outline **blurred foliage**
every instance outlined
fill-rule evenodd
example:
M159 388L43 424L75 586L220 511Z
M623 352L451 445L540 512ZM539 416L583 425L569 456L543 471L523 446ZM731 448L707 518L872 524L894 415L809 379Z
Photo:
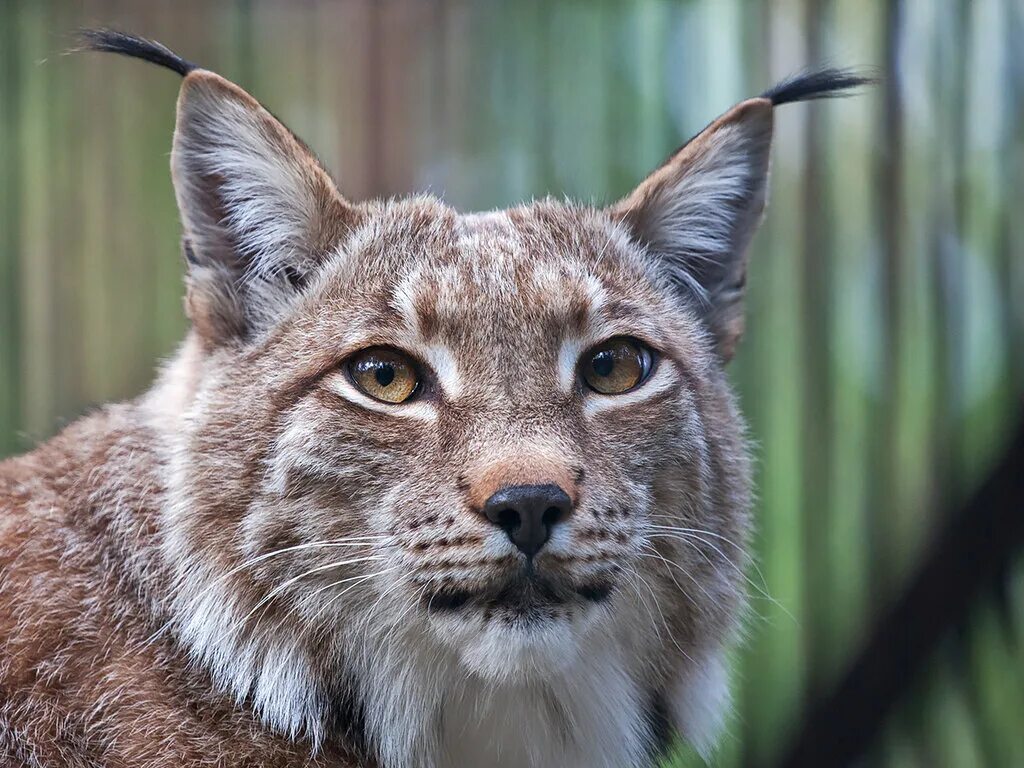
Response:
M614 2L407 0L324 2L24 2L0 4L0 454L24 450L94 404L139 393L185 332L177 219L167 164L178 78L154 68L90 54L62 56L78 26L104 24L151 36L245 86L310 143L353 199L430 189L461 209L485 209L548 194L606 202L625 192L679 144L731 105L810 63L878 66L883 85L853 99L783 108L778 114L770 212L752 247L748 334L732 370L756 443L759 488L756 587L744 645L736 654L734 689L738 709L715 765L751 765L781 748L807 699L829 684L930 540L939 502L962 497L986 474L1017 415L1024 385L1024 222L1014 209L1024 197L1024 12L1018 0L725 0ZM952 642L870 752L870 766L1024 766L1024 641L1015 638L1024 620L1024 575L1009 578L1009 608L981 607L969 637ZM700 764L680 753L673 765Z

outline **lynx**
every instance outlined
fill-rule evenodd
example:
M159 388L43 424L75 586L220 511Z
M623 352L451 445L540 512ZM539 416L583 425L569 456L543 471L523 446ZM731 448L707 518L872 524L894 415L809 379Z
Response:
M724 372L742 332L747 247L764 208L774 108L783 103L842 94L865 81L844 70L825 70L793 78L730 109L683 146L624 199L603 209L545 199L506 210L463 214L432 197L350 203L304 144L242 88L149 40L102 29L85 33L87 47L148 60L182 75L170 167L183 227L189 334L147 393L88 415L33 452L0 465L0 764L40 766L319 766L433 768L456 766L611 768L654 765L677 735L708 755L716 740L729 701L725 657L743 614L752 475L741 418Z

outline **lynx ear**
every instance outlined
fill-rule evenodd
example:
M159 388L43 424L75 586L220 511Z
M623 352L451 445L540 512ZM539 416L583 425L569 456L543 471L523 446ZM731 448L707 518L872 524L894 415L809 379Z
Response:
M190 263L188 306L190 316L201 334L208 338L244 337L269 324L353 223L356 211L342 198L326 171L302 142L246 92L213 72L197 69L186 75L179 97L171 164L176 195L185 231L185 251Z
M876 82L872 77L847 69L826 68L802 72L777 84L759 97L742 102L696 135L609 212L615 220L624 222L636 238L661 260L664 271L685 297L699 307L715 340L720 357L728 362L743 331L743 303L747 262L746 249L759 222L765 203L774 107L791 102L846 96L858 88Z
M189 263L187 309L199 333L210 342L246 338L271 324L321 261L357 221L356 209L344 201L330 178L307 147L245 91L225 79L185 59L157 41L103 28L79 30L80 50L108 52L146 61L171 70L184 78L178 101L172 160L172 174L184 230L184 251Z
M660 262L667 277L700 310L716 340L718 352L724 360L730 360L743 329L743 303L746 266L746 249L764 210L773 122L773 104L769 98L755 98L740 103L687 143L621 201L611 208L612 217L626 224L632 233Z

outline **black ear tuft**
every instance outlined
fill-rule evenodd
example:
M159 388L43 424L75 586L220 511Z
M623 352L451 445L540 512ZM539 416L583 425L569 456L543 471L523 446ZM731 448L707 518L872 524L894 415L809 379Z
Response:
M770 99L774 107L786 103L817 99L841 97L851 95L854 89L877 83L877 78L848 69L832 68L805 71L789 77L761 94L762 98Z
M81 42L80 50L89 50L115 53L144 60L172 70L183 77L200 67L182 58L163 45L155 41L113 30L100 28L101 29L83 29L78 32L78 38Z

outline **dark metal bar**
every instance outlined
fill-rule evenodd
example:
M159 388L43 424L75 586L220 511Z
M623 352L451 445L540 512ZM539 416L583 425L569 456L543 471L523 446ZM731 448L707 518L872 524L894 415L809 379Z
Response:
M830 564L828 546L833 415L831 356L833 265L827 227L824 220L831 210L825 195L828 188L824 153L825 115L827 104L808 104L803 166L803 237L800 274L803 323L803 405L801 409L803 562L806 572L816 576L806 580L804 586L804 619L805 647L808 653L806 695L816 695L826 670L829 627ZM826 9L823 0L806 0L804 26L808 44L808 60L813 67L823 61L823 20Z

